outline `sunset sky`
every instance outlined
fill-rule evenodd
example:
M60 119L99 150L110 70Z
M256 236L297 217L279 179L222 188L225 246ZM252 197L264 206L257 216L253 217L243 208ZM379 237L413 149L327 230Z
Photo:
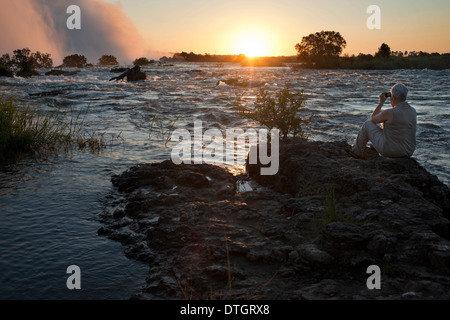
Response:
M27 47L34 51L50 52L58 64L65 55L76 53L85 54L93 64L103 54L114 54L123 63L142 56L156 58L182 51L215 54L239 54L271 56L288 56L297 54L294 47L304 36L324 30L339 31L348 43L343 54L374 53L383 42L387 43L393 51L420 51L445 53L450 52L450 0L419 1L415 0L378 1L374 0L270 0L119 0L16 0L0 0L0 54ZM72 3L81 7L81 30L68 30L65 23L70 15L65 11ZM365 23L370 15L366 11L370 5L378 5L381 10L381 30L369 30Z
M120 0L125 12L134 22L152 49L173 52L184 50L199 53L221 54L225 53L238 54L243 40L251 39L252 35L261 40L254 40L264 43L266 55L295 55L294 45L301 41L302 37L321 30L330 30L339 31L344 37L348 44L343 53L374 53L383 42L388 43L393 50L439 52L450 52L450 1L446 0L419 1L415 0L380 1L368 0L319 0L315 1L303 0L189 0L142 1L134 0ZM369 30L365 24L369 16L366 12L367 7L374 4L381 8L381 30ZM112 3L119 3L115 0L107 0Z

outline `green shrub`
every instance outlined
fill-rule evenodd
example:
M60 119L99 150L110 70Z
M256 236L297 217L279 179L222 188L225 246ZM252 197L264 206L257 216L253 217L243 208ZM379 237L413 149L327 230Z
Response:
M337 215L336 208L336 203L335 190L334 186L328 186L325 199L324 206L325 216L325 220L328 222L334 222L339 220L338 213Z
M241 97L237 98L235 105L240 115L248 119L256 121L265 126L270 130L276 128L280 130L281 137L285 138L289 135L296 137L307 138L303 128L303 124L311 121L311 116L307 117L301 117L300 113L306 110L305 105L307 99L304 95L303 90L298 93L291 92L287 85L272 96L266 88L261 88L256 97L256 101L252 108L242 101Z
M33 52L28 48L14 50L12 58L9 54L3 54L0 58L0 67L8 72L16 71L16 75L23 77L31 77L40 74L35 70L42 68L51 68L53 65L53 61L49 53Z
M64 112L58 110L54 112L43 112L32 106L19 103L14 98L0 95L0 160L8 158L13 158L24 153L36 153L34 152L47 153L56 152L62 148L66 150L77 146L81 149L88 147L93 151L97 151L101 150L106 146L103 135L95 134L86 134L86 132L82 132L84 119L89 109L82 111L77 114Z
M133 61L133 65L136 66L146 66L154 63L156 61L152 60L148 60L148 59L144 57L143 57L136 59Z
M103 66L114 66L119 65L119 62L118 62L116 57L111 55L102 55L102 56L99 60L98 65Z
M71 54L73 55L66 56L63 60L63 66L66 67L78 68L82 68L86 67L87 63L87 58L83 55L75 54Z

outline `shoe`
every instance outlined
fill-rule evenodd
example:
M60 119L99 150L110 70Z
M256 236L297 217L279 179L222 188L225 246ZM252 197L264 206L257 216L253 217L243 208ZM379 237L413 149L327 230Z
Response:
M356 159L363 160L361 159L365 159L363 157L357 154L351 150L347 149L345 149L346 153L350 156Z
M367 147L363 150L362 155L362 157L367 160L369 160L374 158L378 156L379 156L379 152L373 147Z

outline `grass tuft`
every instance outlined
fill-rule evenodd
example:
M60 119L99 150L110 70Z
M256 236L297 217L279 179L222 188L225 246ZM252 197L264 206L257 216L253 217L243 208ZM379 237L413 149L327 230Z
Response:
M83 110L76 114L71 109L70 112L58 110L51 112L45 112L30 105L21 103L14 98L2 94L0 97L0 160L15 158L25 153L42 153L46 154L51 153L55 153L61 150L67 151L77 147L81 149L89 147L91 151L101 151L106 145L104 138L104 134L88 134L83 131L84 121L89 108Z

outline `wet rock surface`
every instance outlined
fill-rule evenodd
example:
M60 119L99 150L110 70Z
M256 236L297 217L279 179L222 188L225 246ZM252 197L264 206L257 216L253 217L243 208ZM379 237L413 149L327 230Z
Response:
M174 165L170 160L159 163L137 165L111 179L117 190L100 216L103 225L97 233L124 243L126 256L148 264L149 271L145 286L133 298L146 299L405 299L450 299L450 189L412 159L389 159L381 157L359 160L349 157L344 150L351 147L345 142L307 142L300 140L286 140L280 144L280 170L275 176L260 176L260 165L247 166L248 177L236 177L220 167L209 165ZM366 283L371 274L366 273L369 265L378 265L381 271L381 289L368 290ZM243 183L253 187L242 193L239 186Z
M78 70L74 71L70 71L60 70L53 69L45 73L45 75L50 76L70 76L77 75L80 71Z

